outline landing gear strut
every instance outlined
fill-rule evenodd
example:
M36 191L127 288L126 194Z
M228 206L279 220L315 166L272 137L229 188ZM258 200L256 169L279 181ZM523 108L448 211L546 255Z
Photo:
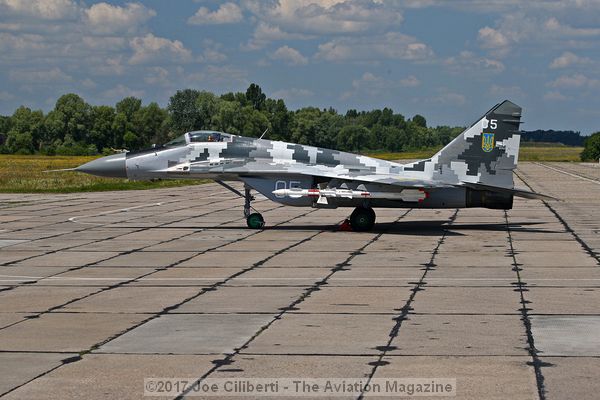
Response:
M244 196L245 200L244 209L244 215L246 218L247 226L252 229L261 229L264 227L265 223L263 216L257 212L252 213L251 201L255 199L251 194L251 188L245 185L245 191Z
M374 227L376 217L375 213L372 208L368 207L357 207L352 213L350 217L350 225L353 231L363 232L365 231L369 231Z
M263 216L257 212L252 213L253 209L250 202L254 200L254 196L251 195L251 189L249 186L245 186L244 194L227 184L219 180L214 181L230 191L236 194L245 199L244 208L244 217L246 217L247 224L249 228L256 229L261 229L264 227L265 223Z

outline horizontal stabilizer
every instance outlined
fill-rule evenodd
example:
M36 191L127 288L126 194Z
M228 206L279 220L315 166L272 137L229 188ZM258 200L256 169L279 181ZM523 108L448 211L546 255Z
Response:
M555 201L559 201L559 199L546 195L522 189L498 187L476 183L469 183L463 182L463 185L475 190L482 190L503 193L507 193L511 194L515 196L529 199L533 199Z

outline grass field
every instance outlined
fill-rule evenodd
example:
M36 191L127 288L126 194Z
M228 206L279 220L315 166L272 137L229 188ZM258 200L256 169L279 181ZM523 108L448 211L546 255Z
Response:
M431 148L413 151L401 152L371 152L365 153L365 155L385 160L407 160L422 159L429 158L442 148L440 147L434 147L436 148Z
M168 180L152 182L140 181L135 182L125 179L101 178L77 172L42 172L47 170L69 168L75 167L96 158L87 156L62 156L0 155L0 192L9 193L63 193L96 191L149 189L165 187L174 187L208 182L205 180Z
M47 173L42 171L54 169L72 168L96 158L88 156L73 156L9 155L0 155L0 192L7 193L64 193L94 191L149 189L167 187L174 187L204 183L209 180L168 180L152 182L142 181L129 181L125 179L102 178L76 172L53 172ZM545 144L532 144L524 143L520 149L519 161L579 161L579 155L584 148ZM418 151L394 153L386 152L373 152L366 155L387 160L418 159L428 158L437 152L440 148L433 148Z
M543 145L532 143L525 143L520 146L519 161L534 161L577 162L581 161L580 154L583 150L583 147L576 147L560 145Z

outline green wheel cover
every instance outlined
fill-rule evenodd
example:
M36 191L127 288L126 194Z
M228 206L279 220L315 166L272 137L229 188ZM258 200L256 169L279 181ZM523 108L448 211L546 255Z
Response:
M254 213L247 217L247 224L250 228L255 229L261 229L264 225L264 221L263 217L259 214L258 213Z

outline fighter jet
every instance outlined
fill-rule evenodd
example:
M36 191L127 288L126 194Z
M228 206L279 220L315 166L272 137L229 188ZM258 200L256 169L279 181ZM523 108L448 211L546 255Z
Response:
M402 164L335 150L206 130L189 132L161 146L141 151L133 151L103 157L79 166L74 170L100 176L126 178L133 180L200 178L210 178L245 199L244 214L249 228L262 229L266 223L263 216L252 208L253 190L276 202L291 206L322 208L355 207L348 220L353 231L370 231L373 227L377 218L373 208L421 208L428 209L478 207L507 210L512 208L514 196L532 199L552 199L548 196L513 187L513 171L517 165L519 152L521 107L507 100L496 105L431 158L407 164ZM244 183L244 194L229 185L225 181L240 181Z

